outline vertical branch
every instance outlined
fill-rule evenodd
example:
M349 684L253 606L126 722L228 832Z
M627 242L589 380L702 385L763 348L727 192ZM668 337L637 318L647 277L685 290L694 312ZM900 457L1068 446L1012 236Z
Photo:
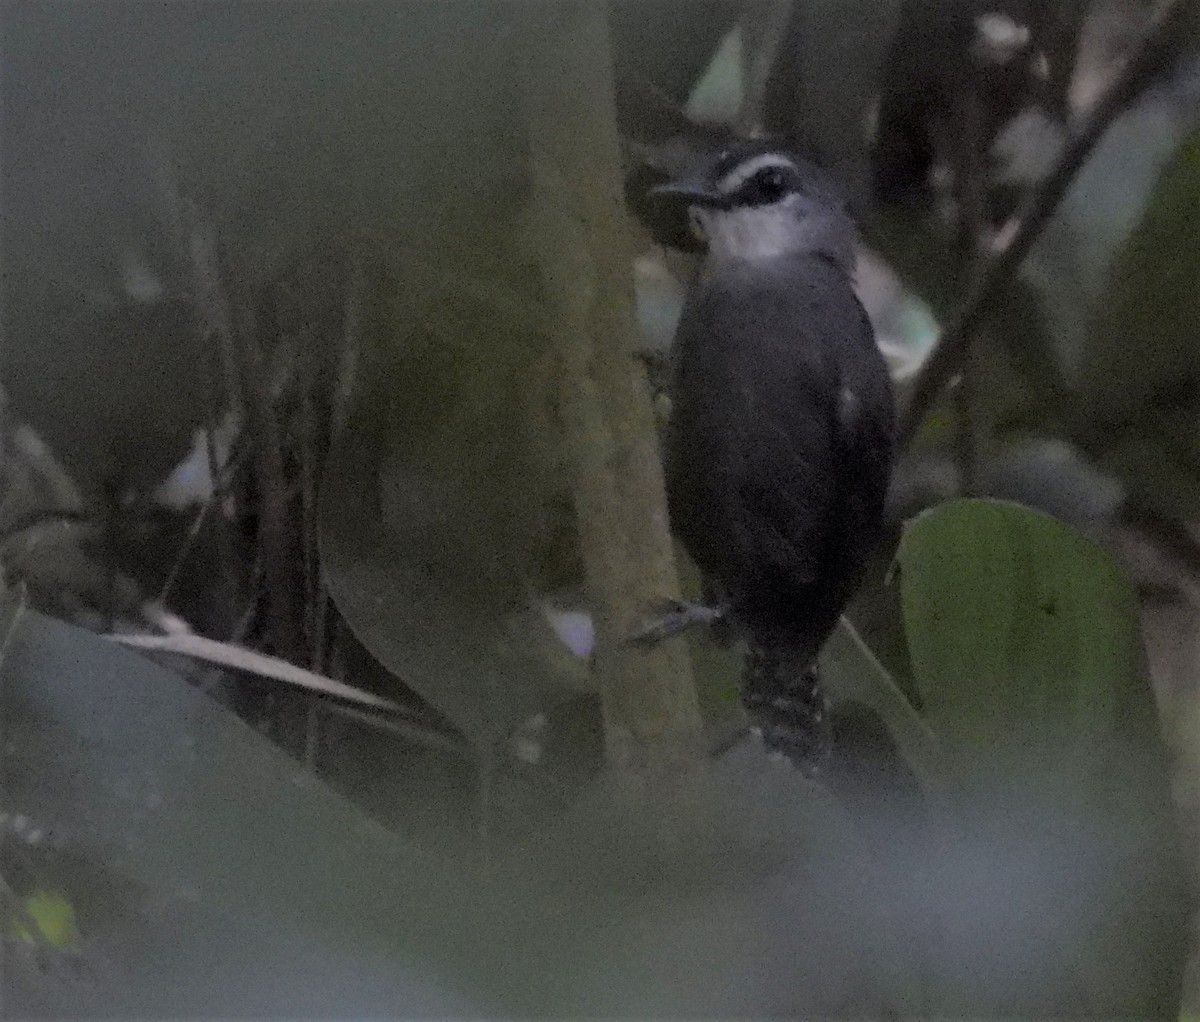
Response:
M621 195L618 147L605 4L594 0L537 6L538 20L528 31L532 73L527 94L527 114L537 192L539 257L553 317L560 376L560 408L568 447L581 547L597 630L596 668L601 686L609 761L627 777L671 774L699 761L700 721L685 648L672 642L651 651L634 650L624 641L645 609L678 592L653 415L645 374L636 355L629 235Z

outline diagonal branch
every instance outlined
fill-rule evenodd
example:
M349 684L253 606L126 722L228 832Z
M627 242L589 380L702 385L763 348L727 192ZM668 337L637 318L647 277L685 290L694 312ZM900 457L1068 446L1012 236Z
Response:
M1083 163L1114 119L1163 65L1164 58L1197 0L1169 0L1161 8L1138 48L1098 103L1084 125L1067 146L1052 173L1034 195L1010 244L997 256L971 287L955 320L947 328L917 378L899 426L898 445L907 447L934 401L963 363L971 336L992 311L995 302L1051 218Z

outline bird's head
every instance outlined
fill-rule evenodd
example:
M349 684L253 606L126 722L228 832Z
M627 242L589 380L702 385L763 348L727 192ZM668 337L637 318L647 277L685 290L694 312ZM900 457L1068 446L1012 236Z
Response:
M693 229L715 260L760 261L803 253L825 255L846 268L853 266L855 229L844 205L821 171L811 163L762 142L742 142L697 163L692 170L652 189L651 194L657 201L686 203Z

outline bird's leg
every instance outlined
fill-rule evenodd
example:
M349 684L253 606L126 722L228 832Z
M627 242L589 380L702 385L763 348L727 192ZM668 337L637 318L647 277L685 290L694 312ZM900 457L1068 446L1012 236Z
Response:
M627 640L630 645L651 647L667 639L680 635L689 629L699 626L710 627L723 621L727 612L726 607L707 603L676 600L668 600L665 605L658 607L652 616L644 620L642 625Z

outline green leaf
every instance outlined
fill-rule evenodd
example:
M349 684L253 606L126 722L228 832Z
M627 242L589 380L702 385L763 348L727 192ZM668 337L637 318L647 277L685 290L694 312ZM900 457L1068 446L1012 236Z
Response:
M1012 504L959 500L922 515L907 527L898 556L908 644L926 718L941 741L948 770L948 798L940 805L942 841L927 875L928 899L942 933L939 991L943 1011L1064 1013L1174 1018L1185 953L1186 912L1165 758L1142 652L1135 595L1111 558L1080 535L1046 516Z
M898 558L910 652L928 721L941 732L950 727L957 742L979 745L1010 738L1016 728L1022 741L1037 740L1039 753L1054 756L1065 733L1094 738L1097 731L1131 723L1115 718L1115 699L1144 684L1134 597L1116 565L1085 538L1045 516L1014 505L985 501L954 501L917 518L905 531ZM1142 699L1137 725L1154 733L1153 705Z

